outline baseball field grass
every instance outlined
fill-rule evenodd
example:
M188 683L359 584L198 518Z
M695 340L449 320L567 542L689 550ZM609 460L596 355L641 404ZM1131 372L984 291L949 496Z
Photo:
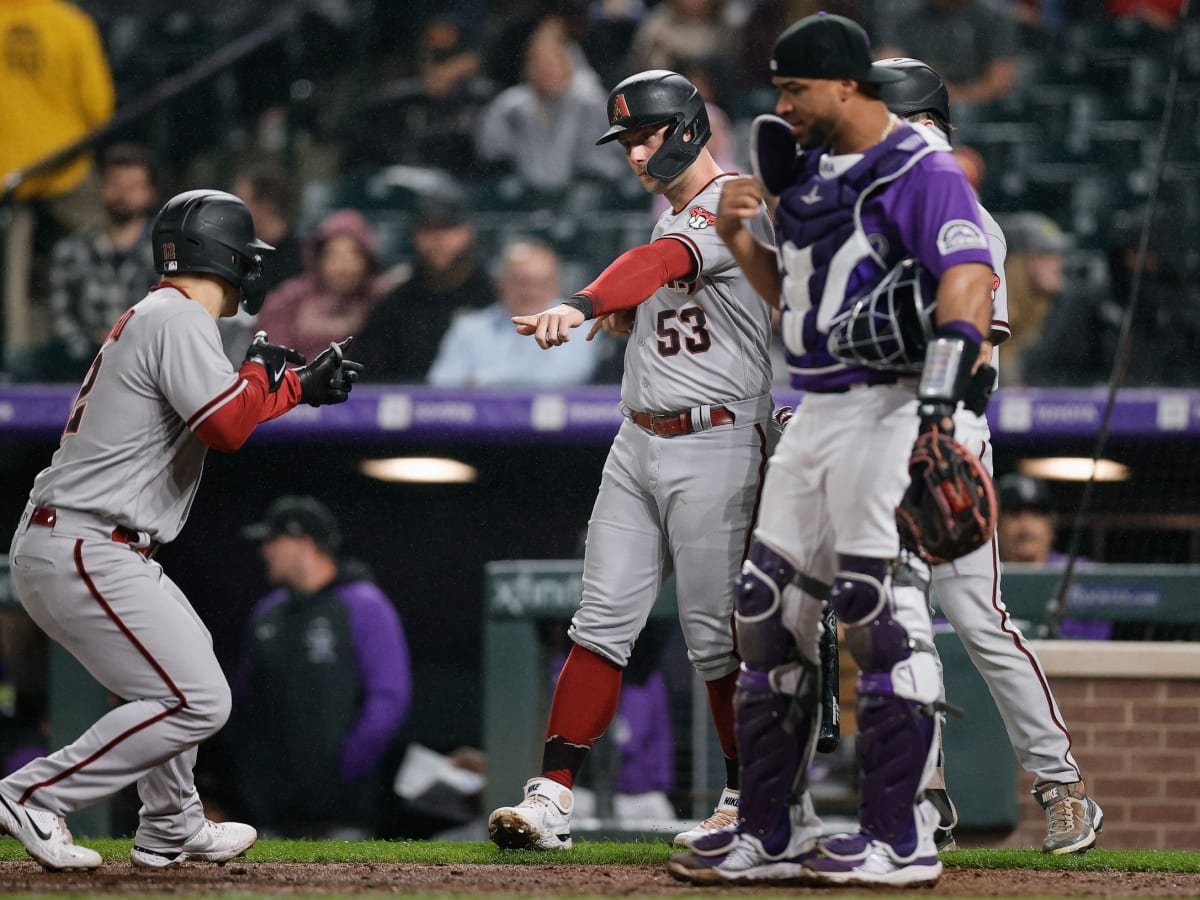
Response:
M667 843L653 841L628 843L578 841L570 853L501 850L487 842L261 840L245 855L244 862L313 864L330 863L394 863L456 865L626 865L665 863L673 850ZM961 849L941 854L946 868L1025 869L1056 871L1103 871L1200 873L1200 852L1169 850L1094 850L1078 855L1051 856L1032 850ZM132 842L128 839L80 839L80 843L95 849L108 861L127 861ZM29 857L17 841L5 837L0 840L0 861L28 861Z

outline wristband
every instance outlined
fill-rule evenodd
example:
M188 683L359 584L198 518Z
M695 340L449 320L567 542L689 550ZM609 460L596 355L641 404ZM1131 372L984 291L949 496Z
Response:
M569 306L582 312L586 320L593 319L593 305L591 299L581 294L577 294L563 301L563 305Z

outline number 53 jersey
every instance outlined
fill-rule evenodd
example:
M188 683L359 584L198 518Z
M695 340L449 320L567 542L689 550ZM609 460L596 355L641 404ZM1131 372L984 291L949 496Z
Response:
M715 405L768 394L771 382L770 348L772 319L770 307L752 288L716 231L716 212L722 184L735 175L719 175L680 209L665 212L655 226L651 240L678 240L686 246L693 257L695 276L690 282L672 282L656 291L637 308L634 325L626 349L621 396L624 406L644 412L667 412L708 404ZM757 240L774 247L773 228L765 206L748 225Z

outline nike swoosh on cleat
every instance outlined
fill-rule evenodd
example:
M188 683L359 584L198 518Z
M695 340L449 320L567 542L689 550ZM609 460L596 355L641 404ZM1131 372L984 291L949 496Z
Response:
M285 374L287 369L286 364L283 364L275 374L273 379L278 382L281 381Z
M52 836L50 833L44 831L35 823L30 814L26 810L26 818L30 826L42 841L49 841Z

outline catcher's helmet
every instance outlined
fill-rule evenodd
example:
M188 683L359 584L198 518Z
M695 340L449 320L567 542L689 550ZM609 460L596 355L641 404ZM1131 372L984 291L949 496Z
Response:
M152 228L153 257L156 271L163 275L200 273L218 276L240 290L242 307L252 315L260 311L265 294L262 276L262 252L275 250L272 246L256 238L251 214L242 200L231 194L214 190L194 190L179 194L169 200L158 213Z
M918 59L901 57L878 61L875 65L904 72L906 77L902 80L881 85L880 96L890 111L901 116L909 116L923 112L933 113L948 125L950 121L948 92L943 80L930 66Z
M629 77L612 89L608 101L608 117L611 126L596 143L603 144L614 140L623 132L650 126L670 124L663 143L646 164L645 169L653 178L670 182L693 163L711 136L711 130L705 103L697 88L683 76L669 70L650 70ZM691 131L690 140L684 141L685 133Z

